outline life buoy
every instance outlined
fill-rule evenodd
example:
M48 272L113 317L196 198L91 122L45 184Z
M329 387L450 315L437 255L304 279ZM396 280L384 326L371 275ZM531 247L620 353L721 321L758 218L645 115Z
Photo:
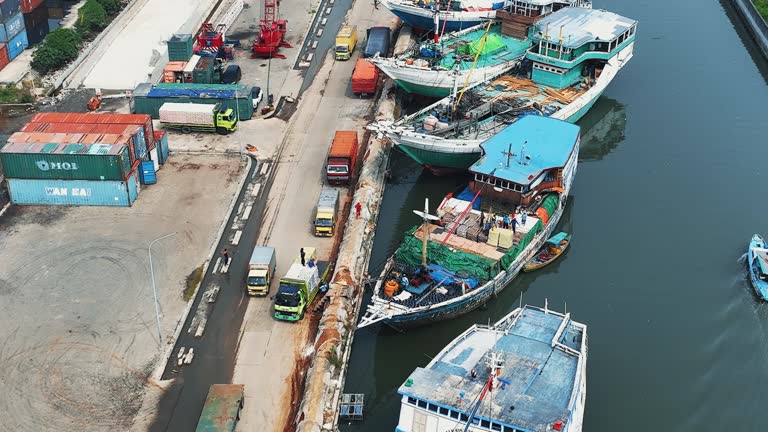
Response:
M385 285L384 291L386 296L391 297L393 297L399 286L398 282L393 280L388 280Z

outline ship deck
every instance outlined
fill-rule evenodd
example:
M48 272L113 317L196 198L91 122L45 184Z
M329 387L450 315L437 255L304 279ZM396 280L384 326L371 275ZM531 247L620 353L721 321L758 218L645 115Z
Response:
M485 67L524 56L531 43L530 39L521 40L508 36L501 36L501 25L493 25L488 33L489 37L492 35L498 36L500 41L505 45L499 49L478 56L476 67ZM481 27L465 34L447 44L444 48L444 54L437 66L448 69L453 69L455 64L454 53L458 48L467 44L481 39L485 33L485 25ZM474 60L474 54L467 54L463 56L465 60L461 64L461 69L470 69Z
M492 350L503 362L498 385L488 394L477 412L476 417L509 427L532 431L546 431L557 420L567 421L570 417L569 406L575 385L580 387L583 371L578 367L585 336L585 326L568 320L565 324L563 316L535 308L525 307L518 320L509 316L492 328L475 327L452 342L425 368L417 368L399 389L399 393L414 399L449 409L448 416L457 411L461 416L469 414L489 377L488 356ZM472 378L473 369L478 374ZM564 349L555 342L565 345Z

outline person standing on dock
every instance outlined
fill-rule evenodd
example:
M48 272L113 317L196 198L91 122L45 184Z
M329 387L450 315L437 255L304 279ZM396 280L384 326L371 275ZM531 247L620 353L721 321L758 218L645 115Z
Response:
M526 212L522 212L521 217L521 226L525 227L527 218L527 214Z
M484 221L485 219L484 214L481 210L480 214L479 225L481 228L484 227Z
M227 248L225 248L222 253L223 258L223 262L224 266L228 266L229 262L229 253Z
M306 265L305 260L305 253L303 248L301 248L300 251L300 255L301 265L304 266Z

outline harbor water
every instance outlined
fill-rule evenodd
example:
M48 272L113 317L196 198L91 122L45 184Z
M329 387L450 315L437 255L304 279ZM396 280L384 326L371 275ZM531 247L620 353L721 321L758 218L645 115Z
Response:
M616 0L595 0L594 6L639 20L635 58L624 68L592 110L580 122L583 135L579 169L560 228L573 234L572 246L558 262L538 272L522 275L483 308L456 319L399 333L380 325L357 332L344 393L365 393L365 421L340 425L343 432L390 432L396 428L400 402L396 391L414 368L426 365L447 343L472 324L494 322L522 303L564 310L588 326L589 346L585 432L765 430L764 407L768 400L768 304L757 300L748 282L743 256L752 233L768 234L768 202L761 188L768 179L768 83L766 66L728 0L698 0L629 2ZM465 178L425 175L404 155L393 154L392 175L382 206L369 273L377 274L408 228L421 222L410 210L422 208L426 196L432 209Z

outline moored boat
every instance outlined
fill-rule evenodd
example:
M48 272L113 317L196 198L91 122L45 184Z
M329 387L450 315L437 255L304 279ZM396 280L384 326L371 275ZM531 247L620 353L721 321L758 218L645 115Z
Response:
M562 8L534 24L533 44L526 54L527 63L520 71L505 74L447 97L426 108L393 122L380 122L369 125L369 129L389 137L395 146L436 175L448 171L464 171L481 156L480 144L522 116L529 115L549 116L570 122L576 122L590 109L616 75L632 57L637 22L607 11L579 8Z
M554 261L565 252L565 251L570 244L571 235L565 232L560 232L547 240L538 252L522 269L523 272L529 272L537 270L546 266Z
M757 295L763 300L768 301L768 245L759 234L754 234L749 245L747 255L747 264L750 274L750 280Z
M447 195L437 210L437 215L428 215L428 209L419 213L423 218L423 224L410 230L401 245L387 262L374 288L373 299L357 328L380 322L399 328L420 325L447 319L464 314L487 302L492 295L504 289L551 235L562 215L577 166L580 133L578 126L546 117L528 116L513 124L483 144L485 155L470 168L472 178L467 189L460 193Z
M543 432L548 431L581 432L586 398L587 326L572 320L569 313L564 314L526 305L515 310L491 326L474 325L451 342L424 367L415 369L397 391L402 396L397 432L417 432L425 430L423 425L432 425L431 431L467 431L470 425L472 431L483 432Z
M446 32L458 31L479 25L486 21L495 17L495 11L509 5L511 0L464 0L441 1L405 0L378 0L380 4L389 10L406 24L416 29L423 30L430 30L434 28L434 23L437 18L443 25Z
M496 11L496 22L485 23L456 32L444 33L445 22L436 19L434 27L434 37L417 44L404 53L393 58L374 57L369 60L407 92L433 97L444 97L449 95L454 87L472 86L495 77L517 66L531 44L530 25L552 12L569 6L592 7L589 2L581 0L517 0L512 8Z

